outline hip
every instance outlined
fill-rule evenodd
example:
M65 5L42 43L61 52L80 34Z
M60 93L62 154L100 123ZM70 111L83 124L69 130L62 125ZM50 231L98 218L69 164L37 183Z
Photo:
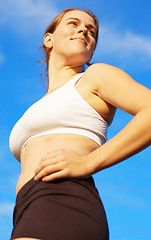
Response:
M73 178L65 179L61 179L56 181L50 182L35 181L32 177L20 190L17 195L13 218L14 228L13 233L13 237L18 237L27 236L49 240L52 235L54 239L59 239L63 235L62 239L97 239L108 240L108 226L105 211L99 194L92 177L84 179ZM42 231L50 235L50 237L41 235ZM31 222L34 223L34 231L31 227ZM56 231L56 225L60 229L59 231ZM71 231L70 231L69 225L71 225Z

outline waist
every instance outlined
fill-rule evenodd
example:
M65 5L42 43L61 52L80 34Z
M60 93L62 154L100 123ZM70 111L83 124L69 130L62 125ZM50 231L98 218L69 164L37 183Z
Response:
M77 134L91 139L97 143L97 144L101 145L105 143L106 139L106 134L100 133L99 132L97 136L96 133L92 132L89 131L85 129L80 129L79 127L79 129L71 127L70 128L60 127L60 128L48 130L43 132L32 135L26 139L22 147L21 151L30 139L35 138L39 136L51 135L58 134L64 134L68 133L73 134Z
M52 135L38 136L34 138L32 138L27 142L22 151L20 159L21 159L21 174L18 183L16 191L18 192L21 187L30 179L34 177L36 168L39 163L47 153L51 153L50 152L60 148L75 151L81 155L86 155L98 148L99 146L97 143L90 139L86 137L76 134L56 134Z

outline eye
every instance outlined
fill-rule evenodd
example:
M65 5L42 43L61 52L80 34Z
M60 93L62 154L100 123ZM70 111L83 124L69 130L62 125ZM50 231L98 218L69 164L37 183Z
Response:
M95 38L95 31L91 30L89 30L90 34Z
M70 24L74 26L77 26L77 22L75 21L71 21L67 23Z

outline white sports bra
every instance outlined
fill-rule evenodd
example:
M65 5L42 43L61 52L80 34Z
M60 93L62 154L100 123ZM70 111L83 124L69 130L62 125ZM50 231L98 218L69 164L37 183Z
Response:
M23 148L29 139L39 136L43 135L61 133L70 133L79 134L88 137L96 142L101 146L106 140L107 130L108 124L97 111L90 106L81 96L75 87L76 82L82 77L83 73L80 73L74 77L68 82L48 95L42 98L31 106L27 110L14 126L11 132L9 141L10 149L12 153L17 160L20 160L20 155Z

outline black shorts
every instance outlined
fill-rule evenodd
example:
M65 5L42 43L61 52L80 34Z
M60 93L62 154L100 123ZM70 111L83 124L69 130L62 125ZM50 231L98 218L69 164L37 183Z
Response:
M13 222L14 226L11 237L11 240L21 237L37 238L44 240L108 240L109 238L108 226L105 211L92 177L85 179L78 179L74 178L68 179L63 179L52 182L35 181L33 178L23 186L17 195L15 208L14 209Z

